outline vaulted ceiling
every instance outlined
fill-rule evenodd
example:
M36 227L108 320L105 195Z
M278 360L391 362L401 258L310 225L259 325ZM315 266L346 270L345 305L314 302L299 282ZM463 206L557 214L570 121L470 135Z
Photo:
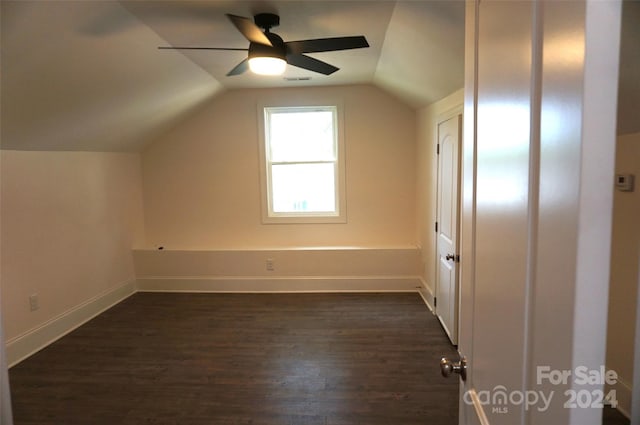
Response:
M464 2L459 0L249 1L194 0L83 0L2 0L0 4L1 32L1 149L33 150L138 151L223 91L232 89L360 84L374 84L416 108L426 106L463 86ZM278 13L281 18L280 26L272 29L286 40L365 35L372 47L365 49L310 54L341 69L329 77L289 66L283 77L260 77L248 73L227 78L226 73L245 57L246 53L235 51L182 51L158 50L157 46L182 45L247 48L248 43L226 18L227 13L248 17L261 12ZM639 34L640 1L624 1L619 100L619 133L640 132L640 63Z
M2 58L2 149L34 150L137 151L224 90L231 89L359 84L375 84L416 108L426 106L463 86L464 2L455 0L383 1L225 1L209 0L187 1L79 1L3 0L1 4ZM371 48L310 55L341 68L329 77L289 66L283 77L260 77L248 73L227 78L226 73L247 55L243 51L183 51L157 50L158 46L181 45L246 48L248 43L226 18L226 13L249 17L260 12L278 13L281 17L280 26L272 30L286 40L365 35Z

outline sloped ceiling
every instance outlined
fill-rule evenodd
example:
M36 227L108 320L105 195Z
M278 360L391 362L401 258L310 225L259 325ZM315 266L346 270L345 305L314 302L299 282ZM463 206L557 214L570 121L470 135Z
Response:
M2 149L110 151L134 151L221 89L220 83L194 64L180 57L160 56L153 46L163 42L152 30L140 24L117 3L105 2L21 2L6 2L2 1ZM105 36L88 34L83 30L103 16L120 16L130 24L125 30Z
M186 1L129 1L3 0L1 4L2 68L1 148L6 149L39 150L137 151L225 89L356 84L376 84L416 108L428 105L463 86L463 67L464 2L455 0L381 1ZM333 64L342 69L331 76L325 76L289 66L284 77L258 77L249 73L227 78L226 73L246 56L244 52L182 51L157 50L162 45L182 45L247 48L248 43L225 17L225 12L248 17L260 12L274 12L281 16L280 26L274 29L285 41L364 34L372 47L366 49L313 54L319 59ZM284 78L307 78L307 81L289 81Z
M424 2L398 2L390 21L374 78L376 84L399 96L415 108L424 106L442 98L463 86L464 74L464 8L452 6L451 2L430 2L426 8Z
M368 82L372 81L389 22L396 3L385 1L284 1L264 3L237 2L189 3L161 0L159 1L129 2L123 4L129 11L166 40L165 45L182 46L203 46L247 48L248 42L233 26L224 14L229 13L241 16L250 16L262 12L274 12L280 16L280 26L271 29L286 41L334 36L365 35L372 47L347 51L318 53L315 57L339 67L339 71L329 77L288 65L285 75L275 78L255 75L249 72L238 76L226 77L227 72L246 57L247 53L242 51L160 51L164 55L182 55L208 72L227 88L245 88L308 85L339 85ZM291 83L284 78L310 77L311 81Z

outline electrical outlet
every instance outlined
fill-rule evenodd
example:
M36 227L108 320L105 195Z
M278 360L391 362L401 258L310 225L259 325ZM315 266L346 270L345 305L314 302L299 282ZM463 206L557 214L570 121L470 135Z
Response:
M30 310L31 311L35 311L39 309L39 303L38 294L36 293L29 296Z
M269 271L274 271L274 260L269 258L269 259L266 260L266 270Z

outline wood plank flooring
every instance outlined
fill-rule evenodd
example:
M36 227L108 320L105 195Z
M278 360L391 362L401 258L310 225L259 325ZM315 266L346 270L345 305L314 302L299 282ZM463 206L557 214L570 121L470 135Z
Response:
M187 424L320 425L371 425L386 424L457 425L458 380L440 377L438 362L442 355L455 356L455 349L450 345L439 324L416 294L185 294L138 293L134 295L10 370L15 425Z
M605 406L603 410L603 422L602 420L603 425L630 425L630 420L623 415L620 411L609 406Z

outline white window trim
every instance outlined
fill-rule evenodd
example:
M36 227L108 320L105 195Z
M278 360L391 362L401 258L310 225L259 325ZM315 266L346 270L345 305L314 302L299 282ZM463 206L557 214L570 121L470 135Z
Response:
M262 222L266 224L329 223L347 223L346 206L346 181L344 125L342 101L331 101L319 103L291 103L275 102L259 104L258 109L260 169ZM305 212L275 213L271 211L270 201L271 197L270 190L270 172L266 149L266 109L272 109L307 110L319 107L328 107L335 108L337 147L336 188L337 192L336 201L336 212L327 213L315 212Z

